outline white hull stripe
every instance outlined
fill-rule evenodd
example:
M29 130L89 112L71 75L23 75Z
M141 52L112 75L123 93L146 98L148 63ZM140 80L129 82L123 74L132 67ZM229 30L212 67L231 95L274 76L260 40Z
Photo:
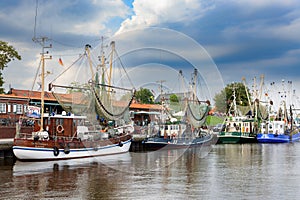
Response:
M113 145L106 146L100 147L93 147L78 149L71 149L70 147L70 152L81 152L94 150L93 151L96 149L99 150L103 149L112 148L116 146L119 146L119 144L115 144ZM13 146L13 149L24 150L33 151L31 150L38 151L47 151L45 152L51 151L52 153L53 149L54 148L45 148L41 147L43 148L35 147L25 147L17 146ZM126 144L132 141L130 140L126 141L121 143L124 144ZM63 149L59 149L60 152L62 152L65 150Z

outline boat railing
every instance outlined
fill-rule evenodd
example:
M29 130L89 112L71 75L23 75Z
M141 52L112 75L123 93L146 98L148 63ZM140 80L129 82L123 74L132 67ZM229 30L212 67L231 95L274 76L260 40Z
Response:
M31 139L37 141L45 141L49 140L61 142L63 141L65 143L77 141L80 142L93 142L101 140L107 140L109 139L108 135L98 134L98 132L96 131L89 132L91 133L97 136L98 137L93 137L83 138L76 136L71 137L69 136L49 136L46 131L44 131L42 132L22 133L20 133L16 134L15 138L18 139L25 139L23 140ZM114 137L111 139L115 139L119 141L121 138L125 138L127 137L127 133L126 135L121 134L117 136L119 137Z
M16 134L16 137L14 138L21 139L31 139L32 138L33 140L33 134L31 133L20 133Z

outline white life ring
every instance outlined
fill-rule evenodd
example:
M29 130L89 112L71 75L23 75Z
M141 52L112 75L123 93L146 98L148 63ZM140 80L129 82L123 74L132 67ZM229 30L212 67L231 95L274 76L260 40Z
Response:
M61 133L65 130L64 129L62 125L58 125L56 128L57 133Z

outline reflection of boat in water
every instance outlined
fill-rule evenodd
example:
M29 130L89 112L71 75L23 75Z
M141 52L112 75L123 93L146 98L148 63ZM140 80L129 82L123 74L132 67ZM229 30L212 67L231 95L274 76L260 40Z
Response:
M163 97L162 100L162 110L159 116L159 120L155 126L151 128L155 132L150 134L151 136L146 139L144 143L146 150L169 149L189 148L196 147L200 147L203 145L212 144L213 141L215 141L215 135L210 133L208 130L204 129L204 124L207 116L210 109L210 105L209 101L200 101L197 96L196 87L197 74L197 70L195 68L193 76L192 91L185 91L184 95L185 95L184 99L177 102L172 102L166 103ZM178 74L183 84L183 75L181 70ZM172 109L173 113L170 113Z
M60 115L53 113L44 113L44 68L45 58L44 46L45 38L40 42L44 45L41 59L42 67L41 118L35 125L35 131L30 134L24 134L17 132L14 142L13 151L17 159L29 161L46 160L56 160L80 158L116 154L128 152L131 144L131 135L126 132L128 129L124 126L116 130L116 121L109 121L112 120L124 119L133 96L134 90L125 89L126 93L121 94L127 97L123 98L121 103L118 102L119 98L117 99L118 91L123 91L123 88L112 86L110 80L108 85L104 83L104 76L102 84L98 84L97 74L92 73L89 77L89 80L83 80L82 84L77 84L77 86L64 86L51 83L49 89L64 109L68 112ZM91 72L93 68L89 55L90 55L89 47L87 44L84 55L82 57L87 56L88 62ZM54 88L64 88L66 93L56 93ZM105 68L104 63L105 58L102 58L103 62L102 68ZM66 76L70 80L70 73ZM83 74L78 78L82 78Z
M88 167L93 164L101 164L106 165L116 170L120 170L124 169L123 166L124 165L126 166L131 163L131 156L129 152L121 154L96 157L91 157L79 159L60 160L56 160L39 162L22 162L17 160L14 164L13 167L13 175L16 176L28 175L37 174L48 172L51 172L55 170L60 170L64 168L64 167L68 167L68 169L87 167Z

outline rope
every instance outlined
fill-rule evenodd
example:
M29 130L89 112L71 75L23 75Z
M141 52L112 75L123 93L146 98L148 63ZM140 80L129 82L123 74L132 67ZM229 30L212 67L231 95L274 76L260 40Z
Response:
M83 56L86 56L86 53L85 53L82 55L76 60L67 68L62 72L53 80L49 83L51 83L55 81L63 74L67 71L76 63L81 59L82 59Z
M28 99L28 103L29 105L30 97L31 97L34 86L35 83L38 75L39 70L40 70L42 59L40 59L39 65L37 70L35 76L31 89L28 96L29 97Z
M127 106L122 112L118 114L114 114L110 112L110 111L106 109L99 97L94 87L91 87L94 95L95 95L95 97L97 101L96 101L100 106L109 116L114 117L119 117L123 115L126 111L128 107L129 107L132 102L135 92L134 90L134 93L131 98Z
M129 81L132 87L134 88L134 86L126 70L125 69L124 65L119 56L116 50L115 49L115 54L116 54L119 61L123 70L124 70L125 74Z

